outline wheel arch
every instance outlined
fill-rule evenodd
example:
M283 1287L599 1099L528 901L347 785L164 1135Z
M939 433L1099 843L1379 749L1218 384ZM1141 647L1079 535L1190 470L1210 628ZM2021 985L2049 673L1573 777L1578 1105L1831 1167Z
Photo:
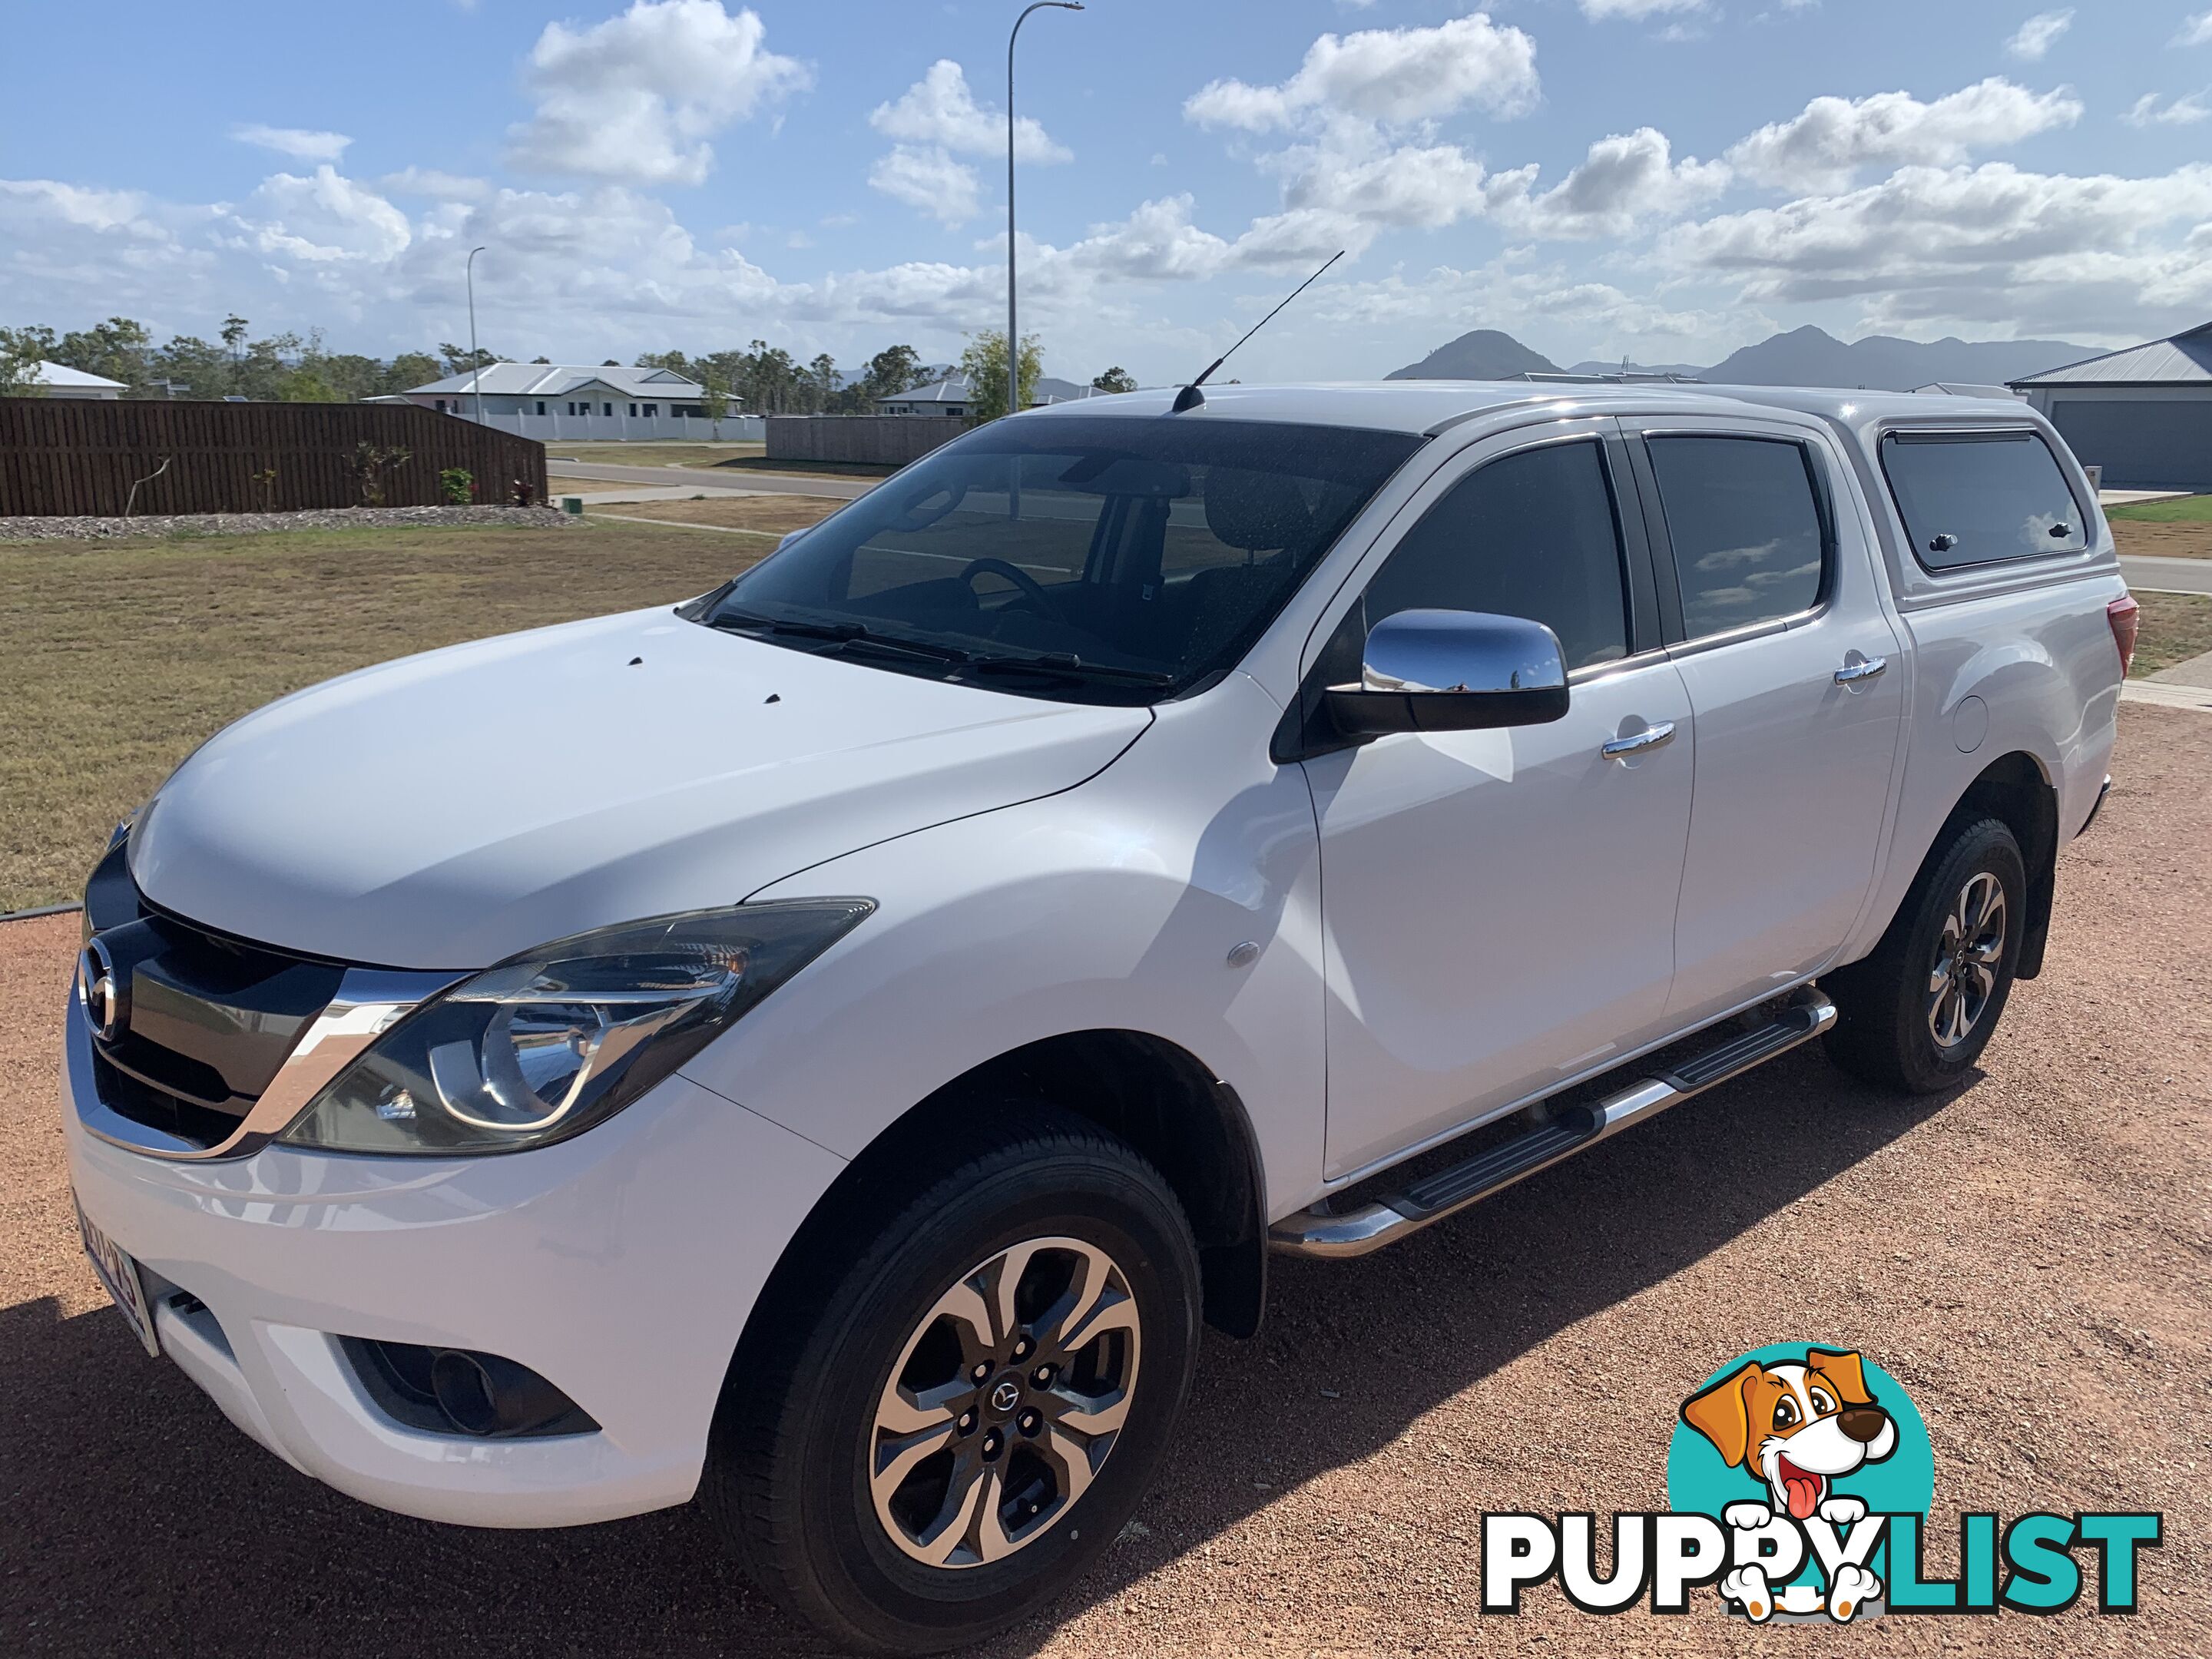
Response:
M2042 761L2027 750L2015 750L1989 763L1968 785L1944 823L1946 830L1964 819L1989 816L2006 823L2019 844L2028 879L2027 909L2015 978L2034 979L2041 970L2055 896L2055 865L2059 838L2057 790Z
M739 1338L739 1354L818 1293L817 1265L839 1255L838 1243L909 1194L916 1167L930 1167L945 1140L966 1139L981 1123L1051 1108L1079 1117L1122 1141L1157 1167L1182 1204L1200 1248L1205 1321L1224 1334L1242 1338L1256 1334L1263 1311L1267 1262L1264 1173L1256 1134L1238 1093L1188 1049L1157 1036L1128 1029L1094 1029L1044 1036L996 1054L940 1085L883 1129L841 1172L787 1243Z

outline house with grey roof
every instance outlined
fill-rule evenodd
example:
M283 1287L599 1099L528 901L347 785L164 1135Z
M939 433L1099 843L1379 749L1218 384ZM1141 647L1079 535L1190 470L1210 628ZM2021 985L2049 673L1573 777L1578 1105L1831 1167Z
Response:
M941 379L902 392L877 398L876 412L887 415L969 415L973 409L966 377L956 371ZM1029 407L1036 407L1101 395L1094 388L1054 377L1039 376L1030 383Z
M465 418L477 418L480 397L483 423L525 437L539 440L653 441L759 438L758 422L745 420L733 395L718 433L700 404L702 385L669 369L618 366L499 362L411 388L391 399Z
M2101 482L2106 488L2212 491L2212 322L2166 338L2106 354L2010 382L2011 388L2051 419L2082 464L2103 467Z

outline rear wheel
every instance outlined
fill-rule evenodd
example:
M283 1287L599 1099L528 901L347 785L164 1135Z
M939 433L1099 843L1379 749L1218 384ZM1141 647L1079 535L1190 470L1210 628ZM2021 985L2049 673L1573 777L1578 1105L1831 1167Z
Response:
M785 1332L742 1347L726 1393L702 1490L750 1572L770 1593L842 1643L878 1651L928 1652L973 1642L1038 1608L1114 1538L1150 1483L1177 1416L1195 1359L1200 1282L1196 1250L1180 1206L1160 1175L1127 1146L1071 1117L1037 1122L939 1162L876 1237L780 1305Z
M2026 916L2027 879L2019 846L2010 830L1998 819L1984 817L1951 824L1875 951L1867 959L1822 978L1842 1016L1826 1042L1838 1064L1873 1083L1912 1093L1934 1092L1953 1085L1974 1065L2002 1014L2014 978Z

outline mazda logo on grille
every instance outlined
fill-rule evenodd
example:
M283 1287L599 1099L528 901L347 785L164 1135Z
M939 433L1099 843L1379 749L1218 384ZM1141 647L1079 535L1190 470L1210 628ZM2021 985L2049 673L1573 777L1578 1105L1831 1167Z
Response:
M118 1030L119 1003L112 961L105 945L97 937L89 942L81 954L77 971L78 988L88 1019L97 1036L103 1041L112 1041Z

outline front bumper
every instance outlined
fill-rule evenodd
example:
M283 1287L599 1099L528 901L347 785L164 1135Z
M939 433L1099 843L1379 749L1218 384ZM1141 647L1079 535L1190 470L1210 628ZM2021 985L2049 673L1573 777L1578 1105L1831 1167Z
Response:
M177 1163L146 1157L88 1133L81 1115L97 1112L89 1036L72 994L63 1064L64 1124L72 1180L84 1213L143 1267L162 1347L240 1428L296 1468L364 1501L427 1519L485 1526L561 1526L615 1518L687 1501L698 1486L714 1404L744 1319L787 1241L844 1164L831 1153L685 1079L673 1076L609 1122L572 1140L524 1153L454 1160L368 1158L267 1148L243 1160ZM348 1336L494 1352L538 1370L598 1421L598 1431L532 1440L428 1433L398 1422L374 1401L337 1340Z

